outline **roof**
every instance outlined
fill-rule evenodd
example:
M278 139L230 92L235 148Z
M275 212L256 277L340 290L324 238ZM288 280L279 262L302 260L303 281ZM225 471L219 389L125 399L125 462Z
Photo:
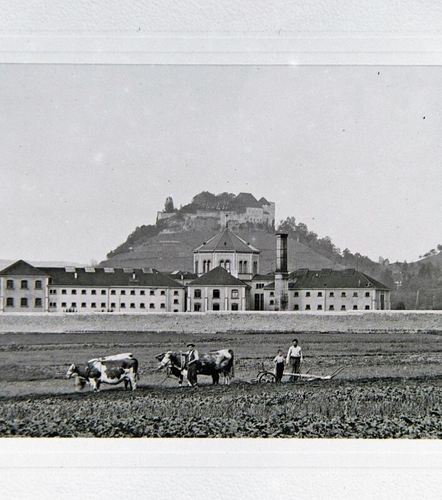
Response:
M137 287L141 286L156 287L168 287L181 288L183 285L166 275L156 270L144 269L120 268L93 268L95 267L81 268L70 267L68 268L52 267L42 268L51 278L51 285L60 286L92 286L101 287L114 286Z
M28 263L23 260L18 260L4 269L0 272L0 276L32 276L47 277L47 273L40 268L35 267Z
M261 208L262 208L262 206L260 202L250 193L246 193L240 192L234 200L233 202L235 205L239 205L244 207Z
M316 270L300 269L289 274L288 279L288 283L289 289L323 289L328 288L341 289L346 288L350 289L371 288L389 290L389 287L361 272L354 269L335 270L329 269ZM273 282L266 286L265 289L274 289L275 283Z
M189 284L189 286L243 286L250 288L246 283L231 275L230 273L220 266L218 266L208 272Z
M235 234L227 227L225 227L222 232L216 235L195 249L193 253L220 252L225 252L232 253L230 252L249 253L260 253L260 251Z

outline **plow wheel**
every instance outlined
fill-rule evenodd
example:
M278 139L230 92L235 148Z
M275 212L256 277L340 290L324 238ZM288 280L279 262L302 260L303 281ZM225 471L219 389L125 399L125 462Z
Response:
M276 377L273 373L269 372L265 372L260 375L258 379L259 383L275 383L276 381Z

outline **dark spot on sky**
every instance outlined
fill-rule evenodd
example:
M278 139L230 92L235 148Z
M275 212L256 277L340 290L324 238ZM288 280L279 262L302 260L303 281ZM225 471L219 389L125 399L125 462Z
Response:
M426 117L424 115L423 119L425 120Z

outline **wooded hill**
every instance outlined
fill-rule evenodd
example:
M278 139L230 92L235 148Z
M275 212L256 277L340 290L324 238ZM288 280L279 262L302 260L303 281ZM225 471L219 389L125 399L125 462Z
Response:
M275 230L288 233L289 270L304 268L314 269L329 268L335 269L354 268L366 273L392 289L392 307L396 309L442 309L442 246L438 251L432 250L421 260L414 263L390 263L388 259L380 258L377 263L359 253L353 253L347 248L342 251L336 247L328 236L320 237L301 222L297 223L295 217L289 217L277 224L275 229L267 225L248 223L229 226L236 234L261 251L260 262L260 273L274 272L276 251ZM167 220L159 220L153 225L145 225L138 227L128 236L127 240L107 255L107 260L101 262L99 266L130 267L142 268L150 267L163 271L193 271L193 250L216 234L222 228L211 221L210 229L202 230L184 229L181 216L183 208L176 210L173 206L173 201L168 197L165 206L166 211L176 212L177 216ZM235 196L227 193L215 195L205 192L194 197L191 203L184 207L185 212L194 211L201 207L198 202L211 200L214 205L223 206L224 201ZM200 229L205 224L199 224Z

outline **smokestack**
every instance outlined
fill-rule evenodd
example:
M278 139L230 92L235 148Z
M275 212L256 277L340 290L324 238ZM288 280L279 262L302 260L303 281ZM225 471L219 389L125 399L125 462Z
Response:
M288 234L282 233L276 233L276 261L275 284L275 311L284 311L288 309L288 245L287 247L288 239Z

